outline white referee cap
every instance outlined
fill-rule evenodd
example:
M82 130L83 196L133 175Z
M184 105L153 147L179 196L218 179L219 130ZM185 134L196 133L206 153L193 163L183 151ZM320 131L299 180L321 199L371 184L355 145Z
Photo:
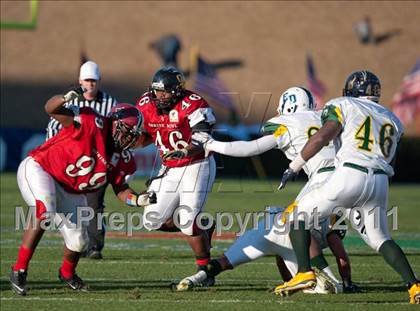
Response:
M100 80L100 74L99 67L95 62L91 61L86 61L80 68L80 72L79 79L82 80L92 79L95 80Z

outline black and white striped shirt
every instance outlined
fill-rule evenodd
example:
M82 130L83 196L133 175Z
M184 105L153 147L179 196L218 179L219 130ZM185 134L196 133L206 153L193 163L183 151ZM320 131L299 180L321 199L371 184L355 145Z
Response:
M82 100L79 98L77 98L64 104L64 107L77 106L81 108L84 107L89 107L95 110L99 114L106 117L111 110L113 106L115 106L117 102L115 98L104 92L99 91L95 99L93 100ZM58 121L51 117L46 130L47 134L46 135L46 140L50 139L58 133L62 127L62 125Z

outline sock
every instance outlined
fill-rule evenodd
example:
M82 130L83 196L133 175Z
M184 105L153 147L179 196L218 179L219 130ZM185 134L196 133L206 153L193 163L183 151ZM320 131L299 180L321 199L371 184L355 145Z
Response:
M31 259L34 252L34 250L29 249L21 245L20 249L19 250L17 259L15 265L12 267L13 271L23 270L27 270L29 262Z
M75 269L78 263L78 258L75 262L71 262L65 258L64 257L62 265L60 268L61 273L63 277L67 279L72 278L75 272Z
M195 261L198 266L198 270L203 270L207 271L207 266L209 263L210 259L210 255L209 254L206 256L196 256L196 260Z
M214 277L221 273L222 272L222 268L218 260L214 259L210 261L208 267L208 276L210 277Z
M289 235L291 240L294 251L295 251L298 264L298 272L306 272L311 270L310 261L309 251L310 241L310 234L309 230L305 230L305 223L302 221L298 221L298 230L294 229L294 224L291 224L290 233Z
M387 263L399 274L409 287L417 282L417 280L410 265L407 260L405 255L401 249L395 242L394 240L388 240L383 243L379 249L379 251L382 255Z
M323 255L324 254L321 254L315 257L310 260L311 266L314 267L319 268L317 269L322 270L327 267L328 267L328 263Z

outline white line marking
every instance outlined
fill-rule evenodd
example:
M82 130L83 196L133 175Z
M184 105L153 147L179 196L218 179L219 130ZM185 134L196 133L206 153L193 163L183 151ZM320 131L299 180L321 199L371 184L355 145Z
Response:
M121 302L126 303L130 302L139 303L162 302L173 303L196 303L201 300L183 299L178 299L180 300L172 299L145 299L141 298L137 299L117 299L113 298L109 299L101 298L87 298L83 297L79 298L72 298L66 297L58 298L51 297L47 298L41 297L1 297L0 300L3 301L13 301L17 300L24 301L22 300L43 301L72 301L95 302ZM265 303L293 303L293 301L288 301L284 300L280 301L270 300L256 300L224 299L214 299L210 300L206 300L206 303L256 303L260 304Z
M105 260L92 261L90 260L81 262L82 265L89 264L101 265L104 264L127 264L134 265L132 264L143 265L194 265L194 263L190 258L185 261L141 261L141 259L138 261L122 260L109 260L103 259ZM60 260L31 260L29 264L43 264L47 265L52 264L60 264L63 262ZM374 263L370 264L360 263L352 263L352 266L362 267L377 268L383 268L382 266L378 266ZM272 262L250 262L246 265L257 265L276 266L276 263ZM1 263L8 264L15 263L15 260L1 260ZM411 264L412 267L420 267L420 264ZM269 258L268 256L265 258Z

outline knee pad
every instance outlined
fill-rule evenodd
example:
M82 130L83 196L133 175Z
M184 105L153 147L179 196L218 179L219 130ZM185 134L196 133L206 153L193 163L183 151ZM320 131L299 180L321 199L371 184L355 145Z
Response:
M72 230L70 231L62 232L64 239L66 247L70 250L76 252L83 252L87 247L89 240L86 230Z
M191 236L198 235L197 232L199 230L194 230L194 224L190 225L191 226L181 228L181 232L186 235Z
M377 252L379 252L379 250L383 244L385 242L389 240L389 239L384 238L379 240L373 240L375 241L369 240L369 242L367 244L373 249Z

